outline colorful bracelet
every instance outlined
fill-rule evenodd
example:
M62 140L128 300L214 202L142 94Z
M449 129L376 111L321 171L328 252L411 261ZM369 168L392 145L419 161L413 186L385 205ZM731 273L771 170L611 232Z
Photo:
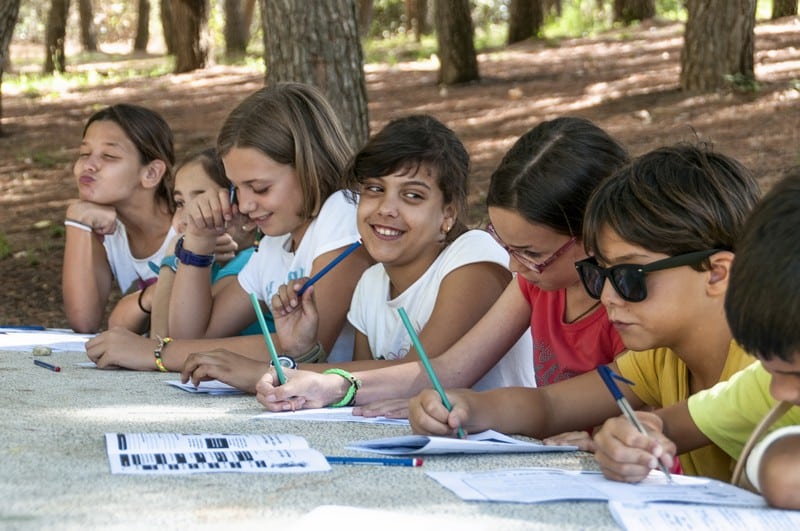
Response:
M347 380L351 384L344 396L340 401L328 406L333 408L353 406L355 404L357 391L361 388L362 384L361 380L357 378L347 371L339 368L333 368L323 371L323 374L336 374Z
M64 225L69 227L73 227L87 232L93 232L92 227L88 225L78 221L67 218L64 221Z
M155 360L155 364L158 370L162 372L168 372L168 369L164 366L162 358L162 352L168 343L172 341L172 338L168 337L164 337L156 336L158 340L158 345L154 351Z
M146 286L140 290L137 300L138 305L141 311L146 314L151 314L151 311L145 309L142 303L142 299L145 291L148 287Z
M175 255L180 262L186 265L197 267L209 267L214 263L215 259L214 254L205 255L197 254L183 248L184 237L182 235L178 240L175 246Z

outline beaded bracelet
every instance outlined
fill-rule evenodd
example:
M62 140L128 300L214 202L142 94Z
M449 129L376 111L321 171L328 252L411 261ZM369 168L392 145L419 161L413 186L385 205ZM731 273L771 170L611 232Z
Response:
M172 341L172 338L168 337L164 337L156 336L158 340L158 345L154 351L155 360L155 364L158 370L162 372L168 372L168 369L164 366L162 358L162 351L168 343Z
M361 380L357 378L347 371L339 368L333 368L323 371L323 374L336 374L342 377L348 381L350 385L345 395L340 401L328 406L333 408L353 406L355 404L357 391L361 388L362 384Z
M74 220L68 218L64 220L64 225L69 227L73 227L87 232L93 232L92 227L88 225L78 221Z

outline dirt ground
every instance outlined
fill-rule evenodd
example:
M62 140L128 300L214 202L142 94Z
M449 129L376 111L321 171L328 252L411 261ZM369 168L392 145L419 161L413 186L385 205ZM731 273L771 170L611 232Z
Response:
M663 144L698 138L712 141L718 150L737 157L754 171L765 191L789 168L800 163L800 21L797 17L757 25L755 65L759 86L754 92L725 91L704 96L680 93L678 83L682 28L680 24L657 25L558 43L526 43L480 55L481 82L443 89L436 85L435 63L408 63L366 66L371 131L379 129L388 119L412 113L430 113L456 130L471 152L473 166L472 219L475 224L484 221L484 191L492 169L516 138L540 121L563 115L585 116L621 139L635 156ZM242 98L262 85L262 75L239 67L217 66L200 72L64 92L56 97L3 95L3 127L6 134L0 141L0 231L10 245L10 256L0 260L1 285L0 324L36 324L65 328L60 279L64 235L62 222L67 204L77 196L71 172L84 120L98 107L125 100L159 109L173 126L179 155L212 143L222 119Z

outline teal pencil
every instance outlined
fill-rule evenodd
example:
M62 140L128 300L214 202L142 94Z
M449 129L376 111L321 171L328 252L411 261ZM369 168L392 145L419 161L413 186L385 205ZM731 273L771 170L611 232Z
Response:
M417 352L435 389L438 393L444 406L450 411L452 411L452 405L446 395L444 390L439 381L414 329L403 307L399 307L398 312L409 334ZM465 436L462 428L458 427L458 438L464 438Z
M262 311L258 300L254 294L250 292L250 299L253 306L264 337L269 350L270 356L278 377L279 383L282 385L287 381L281 365L278 359L278 356Z

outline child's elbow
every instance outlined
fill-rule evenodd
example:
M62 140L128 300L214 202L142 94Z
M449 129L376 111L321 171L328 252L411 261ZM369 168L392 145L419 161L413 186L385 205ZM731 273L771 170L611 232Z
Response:
M758 474L762 494L769 505L780 509L800 509L800 457L795 450L798 438L795 436L790 439L777 441L770 446L762 459Z

